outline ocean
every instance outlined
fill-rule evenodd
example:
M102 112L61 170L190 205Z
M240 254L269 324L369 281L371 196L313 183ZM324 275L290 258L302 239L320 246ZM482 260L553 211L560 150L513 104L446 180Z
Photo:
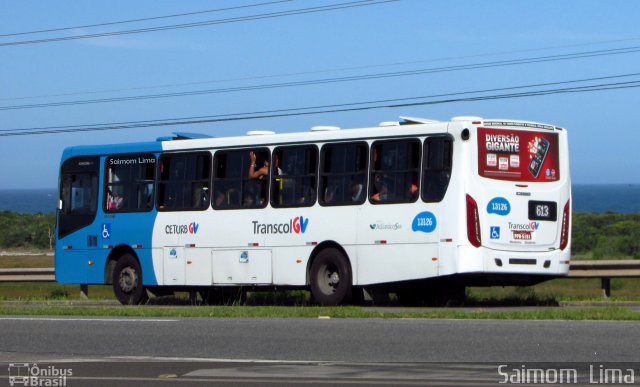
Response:
M605 212L632 213L640 212L640 184L619 184L615 185L573 185L572 189L573 199L573 212L592 212L601 213ZM7 190L0 189L0 211L12 211L22 213L51 213L56 211L57 193L55 189Z

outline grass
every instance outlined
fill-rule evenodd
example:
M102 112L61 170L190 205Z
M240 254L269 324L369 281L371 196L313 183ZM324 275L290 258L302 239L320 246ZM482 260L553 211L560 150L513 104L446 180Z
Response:
M467 300L459 306L481 307L486 306L553 306L566 301L602 301L603 297L599 279L557 279L529 287L492 287L486 288L472 287L467 289ZM66 285L54 283L39 282L27 283L0 283L0 301L23 300L39 301L54 300L80 300L80 285ZM251 293L248 304L255 306L278 305L298 306L310 304L310 297L307 291L267 291ZM617 278L612 280L612 297L607 301L640 301L640 278ZM89 299L94 300L115 300L111 286L105 285L90 285L89 290ZM188 292L177 293L177 298L164 297L154 302L165 304L188 304Z
M512 310L498 311L479 308L469 310L465 309L391 310L370 309L357 306L327 307L242 306L205 306L195 307L191 306L179 307L148 306L96 306L92 307L56 305L40 305L36 307L31 306L2 304L0 308L0 315L17 315L76 316L182 318L388 318L421 319L489 319L500 320L504 319L517 320L631 320L636 321L640 320L640 313L624 308L615 307L593 308L547 308L535 310Z
M0 257L0 269L9 268L50 268L54 266L54 258L51 252L47 251L13 251L9 252L4 252Z
M495 299L517 298L521 299L534 296L535 298L540 300L552 298L559 302L564 301L584 301L603 300L603 295L601 287L600 279L569 279L565 278L548 281L531 287L507 287L469 288L469 296L480 300ZM608 300L617 301L640 301L640 278L615 278L611 280L611 285L612 297Z
M369 308L358 306L348 306L331 308L312 306L308 291L251 292L246 306L191 306L187 292L177 293L176 297L160 297L143 306L121 306L117 304L111 286L90 285L89 290L90 301L81 299L79 286L53 283L0 283L0 315L102 316L123 317L206 317L229 318L242 317L283 318L316 318L323 316L334 318L435 318L458 319L516 319L539 320L555 319L578 320L640 320L640 313L629 309L613 306L593 308L556 307L565 301L603 301L599 279L557 279L530 287L510 287L468 288L466 301L451 305L456 307L423 309L409 308ZM39 252L32 254L21 252L13 254L0 255L0 268L53 267L53 257ZM609 301L640 301L640 278L612 278L612 292L614 296ZM506 308L511 307L533 306L537 308ZM391 306L395 305L392 297Z
M640 320L640 312L611 303L601 307L559 307L557 299L538 295L533 287L527 288L522 287L510 289L505 288L491 289L472 288L467 300L463 304L439 308L419 308L389 307L377 308L358 306L324 307L310 305L308 291L252 293L246 306L191 306L187 293L178 293L176 297L163 297L152 300L145 306L122 306L117 304L108 286L90 286L91 300L81 300L75 295L80 292L77 286L50 284L0 284L4 302L0 302L0 315L19 315L129 317L182 318L383 318L434 319L557 320ZM40 296L28 297L8 297L5 293L7 285L13 285L39 292Z
M19 300L80 300L80 289L79 285L66 285L54 283L40 282L25 282L21 283L0 283L0 300L4 301ZM90 286L90 298L99 300L110 299L115 300L111 286Z
M467 299L461 306L481 307L498 306L553 306L565 301L603 301L602 293L599 279L557 279L529 287L497 287L483 288L473 287L467 289ZM39 301L54 300L80 300L80 285L66 285L54 283L30 283L0 283L0 301L23 300ZM267 291L252 293L248 303L253 306L282 305L301 306L310 304L310 297L307 291ZM612 280L612 296L608 301L640 301L640 278L620 278ZM94 300L115 300L111 286L103 285L90 285L89 290L89 299ZM188 304L188 293L182 292L177 294L177 298L167 297L158 299L155 303L166 304Z

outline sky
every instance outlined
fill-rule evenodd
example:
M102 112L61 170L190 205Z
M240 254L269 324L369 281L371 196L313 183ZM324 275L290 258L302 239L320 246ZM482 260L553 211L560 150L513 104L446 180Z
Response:
M569 132L572 183L581 184L640 184L639 128L630 118L637 116L640 99L640 1L538 0L534 1L328 0L256 0L178 1L156 0L66 1L0 0L0 189L56 188L61 152L68 146L152 141L175 132L194 132L218 137L242 135L251 130L283 132L306 131L319 124L346 128L367 127L409 116L446 121L457 115L528 120L561 126ZM158 126L144 127L118 124L152 120ZM60 126L73 131L52 134ZM222 115L233 120L219 121Z

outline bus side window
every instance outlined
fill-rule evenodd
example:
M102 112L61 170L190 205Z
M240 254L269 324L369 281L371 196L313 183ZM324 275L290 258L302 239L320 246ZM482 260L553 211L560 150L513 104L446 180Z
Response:
M129 212L150 211L153 206L153 202L156 160L154 155L137 155L133 156L129 155L107 157L105 161L105 188L104 203L103 207L106 212Z
M376 141L372 146L369 195L370 202L374 204L399 203L406 203L415 202L418 197L420 156L420 141L415 139L395 140Z
M423 184L422 193L422 200L426 202L438 202L443 199L447 189L451 175L452 165L452 154L453 148L452 139L445 137L437 137L435 138L429 138L425 141L424 148Z
M265 208L268 198L268 192L270 153L266 147L257 149L250 149L227 151L217 151L214 157L215 170L213 180L214 198L211 205L216 209L247 208Z
M162 211L189 210L204 210L208 208L209 204L211 157L209 153L182 154L161 155L159 163L158 200L158 209Z
M271 204L275 207L281 207L312 206L316 200L316 184L318 152L317 147L304 145L300 146L280 147L275 149L274 154L274 161L272 169L272 189Z
M367 162L368 156L368 146L366 142L352 143L327 144L322 148L321 155L321 159L319 195L319 203L324 206L343 205L351 205L362 204L366 199Z

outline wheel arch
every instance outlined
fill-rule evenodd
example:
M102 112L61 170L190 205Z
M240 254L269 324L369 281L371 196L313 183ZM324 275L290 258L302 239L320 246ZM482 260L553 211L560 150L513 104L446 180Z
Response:
M132 256L138 263L140 265L139 259L133 248L127 245L121 244L112 249L108 256L106 261L104 275L105 273L104 283L108 285L113 285L113 275L117 262L123 255L128 254Z
M353 286L355 274L354 276L353 266L351 258L345 249L338 242L331 240L320 242L315 248L314 248L307 263L306 272L306 278L305 283L307 286L310 285L310 272L313 262L319 253L325 249L330 248L334 248L338 250L343 254L346 259L349 266L349 270L351 275L351 281Z

